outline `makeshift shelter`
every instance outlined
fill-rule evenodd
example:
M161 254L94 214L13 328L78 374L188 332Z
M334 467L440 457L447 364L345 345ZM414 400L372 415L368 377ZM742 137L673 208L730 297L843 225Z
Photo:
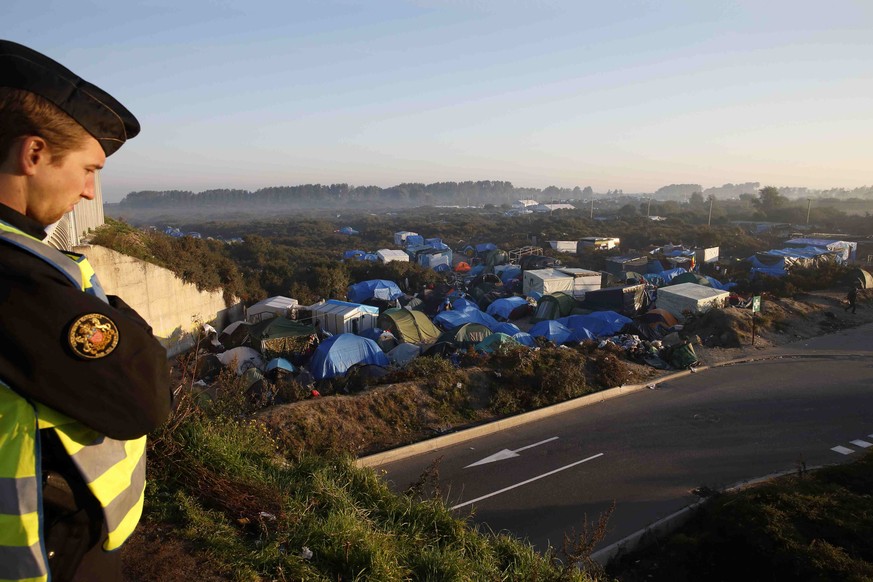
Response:
M418 233L413 232L409 231L400 231L394 233L394 244L398 246L405 246L408 236L417 236Z
M251 323L256 323L268 318L279 317L292 317L298 305L298 300L282 296L275 296L256 303L246 310L246 320Z
M635 315L649 306L649 299L646 293L644 284L635 285L611 287L587 292L584 298L578 302L579 307L593 311L611 310L629 316Z
M381 262L385 263L394 262L409 262L410 259L408 254L404 250L390 249L379 249L375 253Z
M534 325L528 332L533 338L542 337L556 344L562 344L571 339L574 334L573 330L554 320L544 320Z
M582 296L588 291L599 289L601 285L601 276L599 272L580 269L562 267L564 268L554 268L531 270L524 271L522 277L523 284L522 291L525 295L533 291L545 294L543 295L560 291L569 293L575 296Z
M397 284L392 281L379 279L365 281L348 286L348 301L355 303L361 303L372 298L390 301L394 300L403 295Z
M680 321L685 319L684 312L702 313L714 308L721 308L726 304L730 294L726 291L719 290L693 283L683 283L676 285L670 286L659 289L656 304L658 308L666 310Z
M608 258L605 263L605 270L612 274L617 275L623 272L631 271L638 272L647 272L646 266L649 261L648 256L619 256Z
M693 283L704 286L713 287L710 281L707 277L691 272L685 272L674 277L669 281L668 285L675 285L685 283Z
M445 342L449 342L462 349L473 346L492 334L489 328L484 325L477 323L466 323L444 332L438 338L437 343Z
M558 292L542 296L538 301L537 307L531 319L533 322L539 321L556 319L570 315L574 309L578 306L577 300L571 295L562 292Z
M640 330L642 335L648 339L658 339L669 333L670 328L678 324L677 318L667 310L658 308L654 308L640 315L637 320L637 325Z
M415 344L435 342L440 333L424 312L411 310L403 308L391 308L379 315L377 323L378 327L391 333L401 342Z
M474 349L479 352L490 353L497 351L500 347L505 345L510 346L516 346L520 345L517 341L507 334L501 333L493 333L474 346Z
M289 377L298 371L297 367L285 358L273 358L266 364L266 375L268 379L275 382L276 381L283 378Z
M315 341L315 327L284 318L272 318L251 326L249 331L247 345L257 350L267 358L281 357L299 361Z
M253 367L263 369L265 365L263 358L259 352L251 347L241 346L216 355L217 359L226 367L236 364L234 370L238 375Z
M223 329L221 333L217 336L218 341L227 348L238 347L246 342L251 324L246 321L237 321L231 323Z
M364 258L367 253L362 250L346 250L343 254L343 260L364 260Z
M844 241L840 240L812 238L795 238L786 241L785 244L787 248L800 248L813 247L838 253L840 258L839 262L843 263L855 260L857 255L857 242Z
M378 307L330 299L310 306L307 308L311 316L313 324L318 321L323 329L334 335L345 333L356 333L376 326L379 313Z
M610 250L620 245L620 239L615 237L584 237L578 241L576 248L576 253L580 255L584 254L588 252Z
M397 346L387 353L389 361L393 364L401 367L406 365L421 354L421 347L410 343L402 343Z
M553 267L559 262L553 257L541 255L523 255L518 260L518 265L521 267L522 271L535 270L539 270Z
M796 268L817 268L825 264L838 262L838 252L810 246L802 248L773 249L757 253L745 260L752 263L751 274L763 274L776 277L784 276L790 270Z
M344 226L337 231L338 233L346 235L356 235L360 232L356 230L350 226Z
M372 340L348 333L344 333L329 338L320 344L313 354L308 366L314 378L318 380L344 375L354 364L364 363L389 366L388 358L378 345Z
M224 366L221 360L215 354L209 353L198 357L195 365L194 378L199 380L202 379L210 380L219 374Z

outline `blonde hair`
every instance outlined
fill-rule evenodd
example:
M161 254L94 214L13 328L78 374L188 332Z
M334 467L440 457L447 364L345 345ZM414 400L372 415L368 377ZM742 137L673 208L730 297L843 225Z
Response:
M5 162L16 140L25 136L40 136L51 146L52 163L59 163L70 152L82 146L90 134L76 121L51 102L34 93L14 88L0 87L0 163Z

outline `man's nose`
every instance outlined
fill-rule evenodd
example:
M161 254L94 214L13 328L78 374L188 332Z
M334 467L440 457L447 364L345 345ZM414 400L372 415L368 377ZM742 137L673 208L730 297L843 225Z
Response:
M91 172L86 178L84 188L81 196L88 200L92 200L95 198L96 182L96 172Z

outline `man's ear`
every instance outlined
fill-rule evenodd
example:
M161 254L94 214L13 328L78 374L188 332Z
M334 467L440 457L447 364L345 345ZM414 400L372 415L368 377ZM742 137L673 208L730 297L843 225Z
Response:
M35 174L41 166L49 163L51 158L48 144L44 139L38 136L26 136L19 142L17 159L20 172L25 175L31 176Z

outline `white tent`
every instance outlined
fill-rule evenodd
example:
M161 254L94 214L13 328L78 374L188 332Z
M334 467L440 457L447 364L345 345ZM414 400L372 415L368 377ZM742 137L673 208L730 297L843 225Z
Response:
M251 368L264 369L265 363L261 354L251 347L240 346L215 355L224 366L231 366L235 361L236 365L235 371L239 375Z
M246 319L253 324L273 317L286 317L291 315L298 305L298 300L280 296L276 296L261 301L248 308Z
M680 321L684 320L683 312L688 311L692 313L702 313L714 308L720 308L725 305L729 297L729 292L693 283L683 283L659 288L657 294L656 307L664 309L673 315Z
M379 249L375 253L381 262L386 263L394 261L403 262L409 262L409 256L404 250L390 249Z

